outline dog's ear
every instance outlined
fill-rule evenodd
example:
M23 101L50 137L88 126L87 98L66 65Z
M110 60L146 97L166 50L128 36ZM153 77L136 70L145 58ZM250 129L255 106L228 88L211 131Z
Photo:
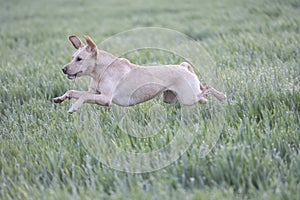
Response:
M81 41L77 36L71 35L73 36L69 36L69 39L70 41L76 49L80 49L79 48L84 46L84 45Z
M87 48L88 51L93 52L97 52L97 46L93 40L88 36L84 36L88 45Z

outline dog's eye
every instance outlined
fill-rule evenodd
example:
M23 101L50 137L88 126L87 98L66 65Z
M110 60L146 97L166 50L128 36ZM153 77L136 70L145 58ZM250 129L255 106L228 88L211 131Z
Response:
M82 58L78 57L77 57L76 61L78 62L82 60Z

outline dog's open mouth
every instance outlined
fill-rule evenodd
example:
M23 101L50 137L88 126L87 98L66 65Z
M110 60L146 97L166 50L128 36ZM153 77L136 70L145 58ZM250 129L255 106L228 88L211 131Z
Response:
M78 74L82 73L82 71L80 71L74 74L68 74L68 76L67 77L72 80L73 79L75 79L76 78Z

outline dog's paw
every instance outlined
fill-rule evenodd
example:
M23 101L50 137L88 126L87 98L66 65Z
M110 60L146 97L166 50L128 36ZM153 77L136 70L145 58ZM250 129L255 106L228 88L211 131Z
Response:
M225 94L221 93L220 97L218 98L220 102L221 101L223 103L225 103L227 99L227 96Z
M72 114L78 110L76 108L75 110L72 106L68 111L69 114Z
M53 98L53 102L56 103L62 103L64 100L60 97L55 97L57 98Z

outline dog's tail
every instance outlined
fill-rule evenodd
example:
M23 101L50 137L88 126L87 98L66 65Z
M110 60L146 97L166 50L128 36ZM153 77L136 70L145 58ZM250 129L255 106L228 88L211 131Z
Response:
M191 73L195 74L195 73L192 67L189 63L185 62L182 62L180 65L180 66L188 69Z
M180 65L180 66L185 68L189 70L187 71L189 71L194 74L195 74L195 73L192 67L189 63L185 62L182 62ZM200 82L199 85L201 91L205 89L205 85L204 87Z

